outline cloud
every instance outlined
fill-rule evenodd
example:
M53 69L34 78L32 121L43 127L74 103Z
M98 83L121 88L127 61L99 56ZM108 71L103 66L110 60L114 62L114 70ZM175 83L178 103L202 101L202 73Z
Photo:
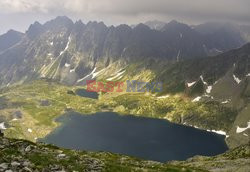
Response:
M39 11L44 12L46 12L42 10L42 4L39 4L38 1L22 0L1 0L0 3L0 8L2 13L12 13L25 12L34 11L38 9Z
M168 21L172 19L180 20L186 22L192 22L221 21L232 21L240 23L249 23L250 14L249 10L250 4L250 0L0 0L0 15L14 14L31 15L37 16L42 15L47 16L66 15L76 19L91 20L102 20L108 23L132 23L143 22L147 20L158 19Z

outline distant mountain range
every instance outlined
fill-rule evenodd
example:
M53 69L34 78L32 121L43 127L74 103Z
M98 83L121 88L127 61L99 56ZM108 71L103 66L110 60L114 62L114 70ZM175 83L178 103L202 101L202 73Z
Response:
M85 24L80 21L75 22L64 16L53 19L43 24L36 22L30 26L26 33L23 34L15 31L10 31L5 34L0 36L0 77L1 85L5 85L32 80L39 78L49 78L72 84L76 84L78 80L83 78L96 69L103 69L113 64L118 63L117 67L129 65L139 61L143 61L147 59L153 59L162 62L169 62L184 61L188 59L201 58L222 53L231 49L237 48L247 43L250 30L248 26L242 26L234 28L221 26L216 27L209 23L202 25L192 27L176 21L172 21L166 24L162 22L148 22L145 24L139 24L132 28L127 25L123 25L107 27L104 23L92 22Z
M208 22L203 24L197 25L191 25L190 27L196 31L202 34L212 34L210 35L216 34L214 35L219 34L223 32L225 35L225 33L239 36L238 39L242 39L247 42L249 42L250 40L250 26L248 25L240 25L231 23L219 22ZM162 30L163 28L167 23L161 21L153 20L155 21L150 21L143 23L152 29L158 30Z

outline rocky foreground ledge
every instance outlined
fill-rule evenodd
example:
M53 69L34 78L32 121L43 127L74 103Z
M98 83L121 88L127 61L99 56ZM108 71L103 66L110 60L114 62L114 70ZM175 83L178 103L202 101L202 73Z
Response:
M41 171L46 172L54 172L73 171L100 172L104 171L113 172L149 171L186 172L217 171L248 172L250 168L250 144L239 147L224 154L214 157L195 157L186 161L180 162L162 163L150 161L145 161L130 157L103 152L97 153L62 149L54 146L40 143L36 144L28 141L4 138L5 137L0 136L0 171L9 172L21 171L33 172L37 172Z
M115 172L147 171L151 171L188 172L197 171L195 172L205 171L194 168L188 167L184 167L180 165L174 165L166 164L150 161L145 161L130 157L108 153L102 152L96 153L90 152L76 151L63 149L52 146L39 143L35 144L28 141L11 139L0 137L0 171L9 172L21 171L22 172L61 172L65 171L92 172L100 172L104 171Z

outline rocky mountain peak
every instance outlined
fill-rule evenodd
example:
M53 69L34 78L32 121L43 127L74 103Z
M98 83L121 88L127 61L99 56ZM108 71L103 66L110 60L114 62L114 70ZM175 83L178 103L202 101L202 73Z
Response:
M85 24L81 21L83 20L77 20L75 23L75 25L84 26Z
M44 26L46 29L53 30L64 28L69 28L73 26L74 25L73 21L69 18L65 16L61 16L57 17L54 19L45 23Z
M12 29L11 29L7 31L7 34L18 34L22 35L23 33L17 31Z
M14 45L20 41L24 34L20 32L13 30L9 30L8 32L2 35L0 35L0 52L4 50L9 48Z
M66 16L60 16L56 17L53 21L52 19L53 22L62 23L68 23L72 24L73 22L71 19Z
M35 21L33 25L32 23L26 32L27 36L31 39L35 38L36 37L41 34L42 31L44 30L43 25L36 21L36 23Z
M107 27L103 22L91 21L87 23L86 27L90 29L95 29L99 28L102 29L106 29Z
M150 29L151 28L146 25L142 23L139 24L133 29L137 31L141 31L150 30Z
M162 29L162 31L167 32L184 32L191 31L192 29L191 27L186 24L181 23L176 21L177 20L173 20L171 21L165 25Z
M146 25L152 29L159 30L160 30L167 24L164 22L156 20L151 20L153 21L148 21L144 23Z

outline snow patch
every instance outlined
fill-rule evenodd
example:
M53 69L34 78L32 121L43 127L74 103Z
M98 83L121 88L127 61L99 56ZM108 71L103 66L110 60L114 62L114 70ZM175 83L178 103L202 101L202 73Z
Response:
M60 57L69 47L69 45L71 41L71 37L69 37L68 40L67 44L64 50L60 52Z
M196 81L189 83L187 83L188 88L189 87L192 87L195 83L196 85Z
M242 81L234 75L233 76L233 77L237 84L238 84Z
M204 79L202 75L201 74L200 78L202 81L204 85L208 85L208 83L204 81Z
M157 97L159 99L163 99L171 97L168 95L163 96Z
M180 59L180 50L179 50L176 58L177 60L178 63Z
M193 102L197 102L201 100L199 99L203 98L199 96L197 97L196 98L191 101Z
M226 104L230 102L231 100L232 99L227 99L229 100L226 100L220 103L225 104Z
M250 129L250 120L247 124L249 125L245 128L241 128L238 126L237 125L236 133L241 133L247 130L248 129Z
M70 72L70 73L75 72L75 69L71 69Z
M123 53L126 52L127 48L126 46L123 50Z
M250 77L250 73L249 72L246 76L246 77Z
M209 98L214 99L214 97L210 95L206 94L204 96Z
M123 76L122 75L118 77L117 80L120 80Z
M16 118L12 119L12 121L19 121L17 120L19 119Z
M229 136L230 135L226 135L228 134L224 131L220 130L204 130L210 132L211 132L222 135L226 136L227 139ZM189 126L196 128L197 129L203 130L205 129L200 128L197 126L193 125L189 125L186 123L183 124Z
M5 127L5 123L3 122L1 123L0 124L0 129L2 130L6 130L8 128Z
M125 47L122 52L121 55L122 58L124 54L127 50L127 47Z
M113 77L107 79L107 81L111 81L115 79L119 79L118 80L122 78L123 76L122 75L127 71L125 70L123 71L119 70L122 72L119 72ZM122 68L122 70L123 70L123 69Z
M51 43L50 41L50 45L53 46L54 44L53 40Z
M67 67L67 68L71 66L69 65L71 64L65 63L65 67Z
M103 72L105 69L103 69L99 71L92 74L92 79L93 79Z
M218 53L223 53L223 51L219 50L216 48L213 49Z
M45 74L41 74L40 76L41 78L45 78L47 76Z
M220 80L216 81L215 82L213 85L216 85L219 81Z
M212 90L213 87L212 86L208 86L206 90L206 93L210 94Z
M248 134L244 133L243 135L247 137L248 137Z
M216 48L211 48L213 49L209 49L207 52L212 55L217 54L223 53L224 52ZM207 51L207 48L206 49Z
M97 68L95 67L91 73L81 79L80 79L77 81L78 83L82 81L83 81L89 77L94 74Z
M225 136L229 137L225 131L220 130L216 131L218 130L207 130L207 131L216 133L221 135L225 135Z

